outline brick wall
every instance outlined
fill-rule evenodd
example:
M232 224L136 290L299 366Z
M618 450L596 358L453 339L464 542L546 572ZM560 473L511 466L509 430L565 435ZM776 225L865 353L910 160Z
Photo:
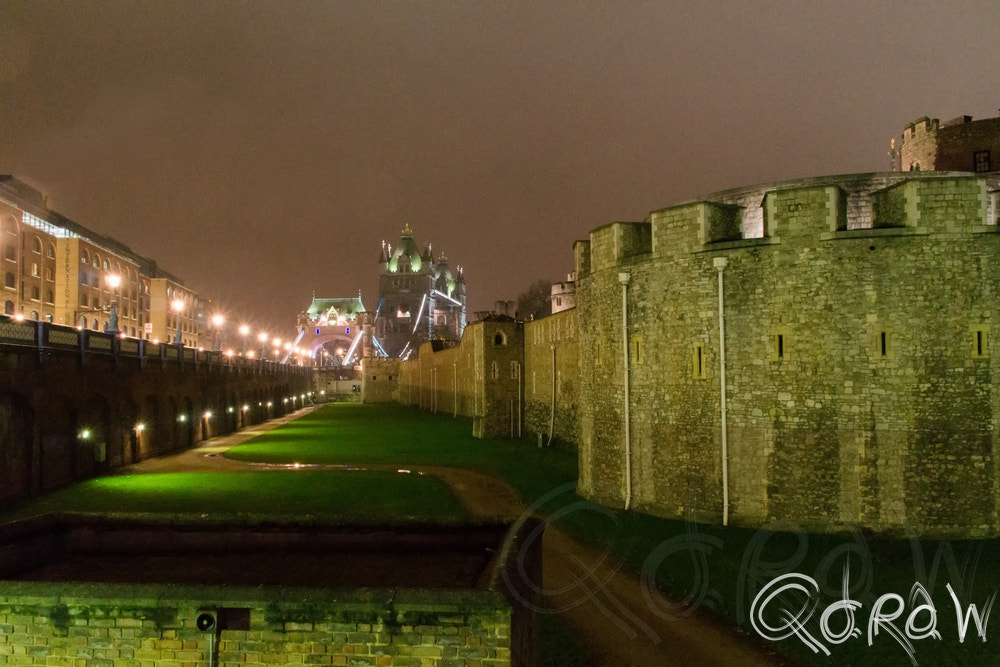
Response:
M500 595L487 591L434 591L323 591L287 589L241 589L102 584L47 584L6 582L0 598L0 662L6 665L86 665L90 667L206 667L214 651L219 666L260 667L267 665L395 665L418 666L511 665L511 609ZM206 610L217 611L219 622L214 631L204 632L195 627L197 616Z

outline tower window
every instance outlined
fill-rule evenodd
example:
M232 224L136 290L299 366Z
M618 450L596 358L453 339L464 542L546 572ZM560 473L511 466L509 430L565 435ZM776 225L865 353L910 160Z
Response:
M973 155L973 171L979 173L992 171L991 164L991 157L989 149L982 151L975 151Z
M692 351L692 377L696 379L704 379L707 377L706 370L705 348L703 343L694 343Z
M984 358L989 357L989 326L985 324L978 324L970 326L972 347L971 354L972 358Z

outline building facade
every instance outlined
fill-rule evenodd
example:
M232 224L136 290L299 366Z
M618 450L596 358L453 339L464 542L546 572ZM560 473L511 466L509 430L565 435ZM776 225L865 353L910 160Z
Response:
M174 343L179 322L182 344L192 347L204 346L206 332L203 302L196 293L185 287L180 279L161 270L154 261L142 257L120 242L93 231L49 209L45 198L39 191L9 175L0 177L0 259L3 276L3 313L18 318L46 321L96 331L116 330L123 336Z

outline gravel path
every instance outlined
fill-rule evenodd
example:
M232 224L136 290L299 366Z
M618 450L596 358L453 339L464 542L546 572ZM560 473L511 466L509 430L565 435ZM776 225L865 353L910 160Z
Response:
M581 641L595 666L644 667L667 665L713 666L754 665L787 665L792 664L741 630L698 612L679 618L665 618L647 601L638 575L609 562L601 553L578 544L557 528L548 526L543 537L543 581L541 585L549 613L556 613ZM221 456L226 450L307 413L307 409L232 435L212 439L186 452L149 460L120 469L116 474L134 474L191 471L225 471L284 467L235 461ZM506 483L490 475L463 469L432 466L407 466L413 471L435 476L447 485L472 515L513 520L530 511Z

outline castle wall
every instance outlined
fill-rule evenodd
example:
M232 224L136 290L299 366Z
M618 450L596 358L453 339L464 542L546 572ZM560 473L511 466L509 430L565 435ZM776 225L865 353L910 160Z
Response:
M900 165L902 170L975 171L1000 171L1000 118L982 119L974 122L970 117L961 117L942 124L936 119L929 119L924 117L904 128L900 150ZM980 151L990 151L990 164L986 170L975 164L974 155Z
M542 434L547 443L550 435L552 440L564 445L575 446L579 439L579 393L580 363L576 309L570 309L524 324L524 388L525 434Z
M593 231L589 242L576 243L579 348L593 363L580 364L580 493L611 506L626 502L621 273L627 274L632 506L652 514L718 521L722 515L722 481L717 258L724 258L730 521L744 525L783 520L822 529L858 523L882 531L910 526L926 534L993 534L997 529L995 364L988 348L990 329L999 316L996 296L1000 237L986 222L985 180L968 176L879 174L803 181L723 193L711 202L693 202L654 212L646 223L616 223ZM761 202L761 237L746 238L746 213L732 206L740 200ZM858 225L862 215L871 217L868 229Z
M398 358L387 358L367 357L362 360L361 398L363 403L386 403L398 401L398 389L400 381L400 362Z

